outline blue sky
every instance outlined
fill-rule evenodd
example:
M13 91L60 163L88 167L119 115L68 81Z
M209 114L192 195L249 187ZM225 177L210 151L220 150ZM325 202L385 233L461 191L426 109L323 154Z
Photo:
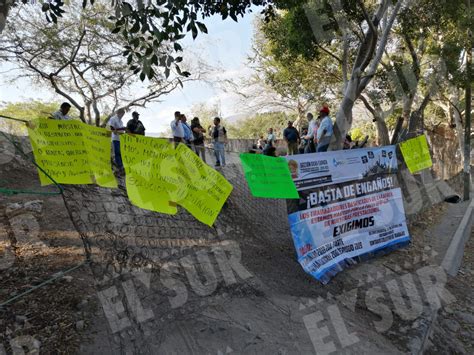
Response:
M196 40L192 40L190 33L184 40L183 45L185 49L184 56L194 52L207 62L220 67L219 75L228 76L238 75L244 73L246 69L246 57L250 54L253 34L253 22L260 12L254 8L254 12L242 18L237 23L229 18L224 21L218 16L204 20L209 34L199 34ZM240 113L237 106L235 96L206 83L192 82L185 84L184 89L180 88L163 98L163 102L150 104L146 109L140 108L141 118L147 129L147 133L157 133L166 131L173 116L173 112L177 110L187 113L194 104L204 102L211 104L220 103L221 113L224 118L235 115ZM45 88L33 86L27 80L17 80L13 83L4 82L0 84L0 101L27 101L32 99L64 101L61 97L57 97L52 91ZM0 71L4 71L9 68L5 65L0 67Z

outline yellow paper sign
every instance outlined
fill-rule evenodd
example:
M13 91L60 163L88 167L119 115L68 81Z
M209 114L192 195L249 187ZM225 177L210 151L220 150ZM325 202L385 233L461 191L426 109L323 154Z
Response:
M91 184L96 183L101 186L108 187L117 187L116 181L113 175L110 162L110 139L106 130L90 126L78 121L65 121L46 119L40 119L32 122L34 128L28 128L29 136L36 162L40 166L57 182L63 184ZM39 169L39 177L42 185L48 185L54 183Z
M179 176L184 177L185 182L180 186L178 195L180 198L175 201L189 211L198 220L210 226L212 226L233 188L231 184L219 173L210 167L205 163L190 149L185 144L180 144L176 150L177 161L179 162L179 166L176 170Z
M432 167L432 162L426 138L423 134L417 137L406 141L401 143L400 146L401 151L410 173L415 173L424 169Z
M117 182L112 171L111 162L111 138L110 131L97 127L83 124L84 132L84 140L91 172L95 181L99 186L113 188L117 188Z
M153 211L170 214L177 214L177 204L185 208L198 220L208 225L212 226L222 207L232 190L232 185L219 173L207 165L191 150L181 143L176 150L168 140L132 135L121 135L122 154L126 175L127 192L130 200L136 206Z
M126 185L128 197L131 203L141 208L157 212L169 214L177 214L176 204L171 203L170 192L175 190L176 182L174 178L167 173L167 168L175 158L175 151L173 145L164 139L159 139L135 135L121 135L121 147L122 157L126 174Z

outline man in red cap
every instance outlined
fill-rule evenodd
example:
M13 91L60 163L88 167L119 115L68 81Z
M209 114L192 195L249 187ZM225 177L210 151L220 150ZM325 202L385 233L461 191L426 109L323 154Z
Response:
M320 111L321 121L319 128L317 132L317 142L318 140L317 152L327 152L331 139L333 132L333 124L331 119L329 116L330 112L328 106L324 106Z

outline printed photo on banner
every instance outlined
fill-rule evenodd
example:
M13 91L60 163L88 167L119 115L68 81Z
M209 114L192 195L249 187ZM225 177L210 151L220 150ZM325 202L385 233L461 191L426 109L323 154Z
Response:
M289 168L293 179L298 190L310 189L316 186L322 186L330 184L335 184L371 176L383 173L396 173L398 169L395 146L385 146L387 147L334 151L321 153L295 155L287 157Z

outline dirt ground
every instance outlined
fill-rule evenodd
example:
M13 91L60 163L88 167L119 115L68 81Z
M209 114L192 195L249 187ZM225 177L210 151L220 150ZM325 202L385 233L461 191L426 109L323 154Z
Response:
M438 203L409 218L409 229L413 240L409 247L362 263L340 273L325 287L306 274L297 262L286 222L285 203L270 200L247 203L249 194L238 171L230 169L223 172L235 187L233 195L214 228L205 228L184 212L169 218L142 211L129 205L123 189L111 190L89 187L66 188L66 204L60 195L0 195L0 303L4 302L66 270L83 263L86 257L84 245L90 249L92 264L82 266L0 309L0 351L11 352L16 339L27 336L26 348L37 346L41 353L122 354L207 354L252 353L267 354L354 353L383 354L412 353L424 347L426 353L473 353L474 321L474 240L470 238L459 275L448 280L446 288L454 298L432 312L427 294L416 302L414 295L423 293L420 271L432 267L439 254L428 231L439 223L450 207L446 202ZM35 170L22 158L16 158L0 171L1 186L53 193L54 187L40 188ZM460 179L449 182L455 190L460 191ZM222 253L230 254L231 264L226 264ZM24 235L38 235L33 241ZM26 203L40 201L32 206Z

